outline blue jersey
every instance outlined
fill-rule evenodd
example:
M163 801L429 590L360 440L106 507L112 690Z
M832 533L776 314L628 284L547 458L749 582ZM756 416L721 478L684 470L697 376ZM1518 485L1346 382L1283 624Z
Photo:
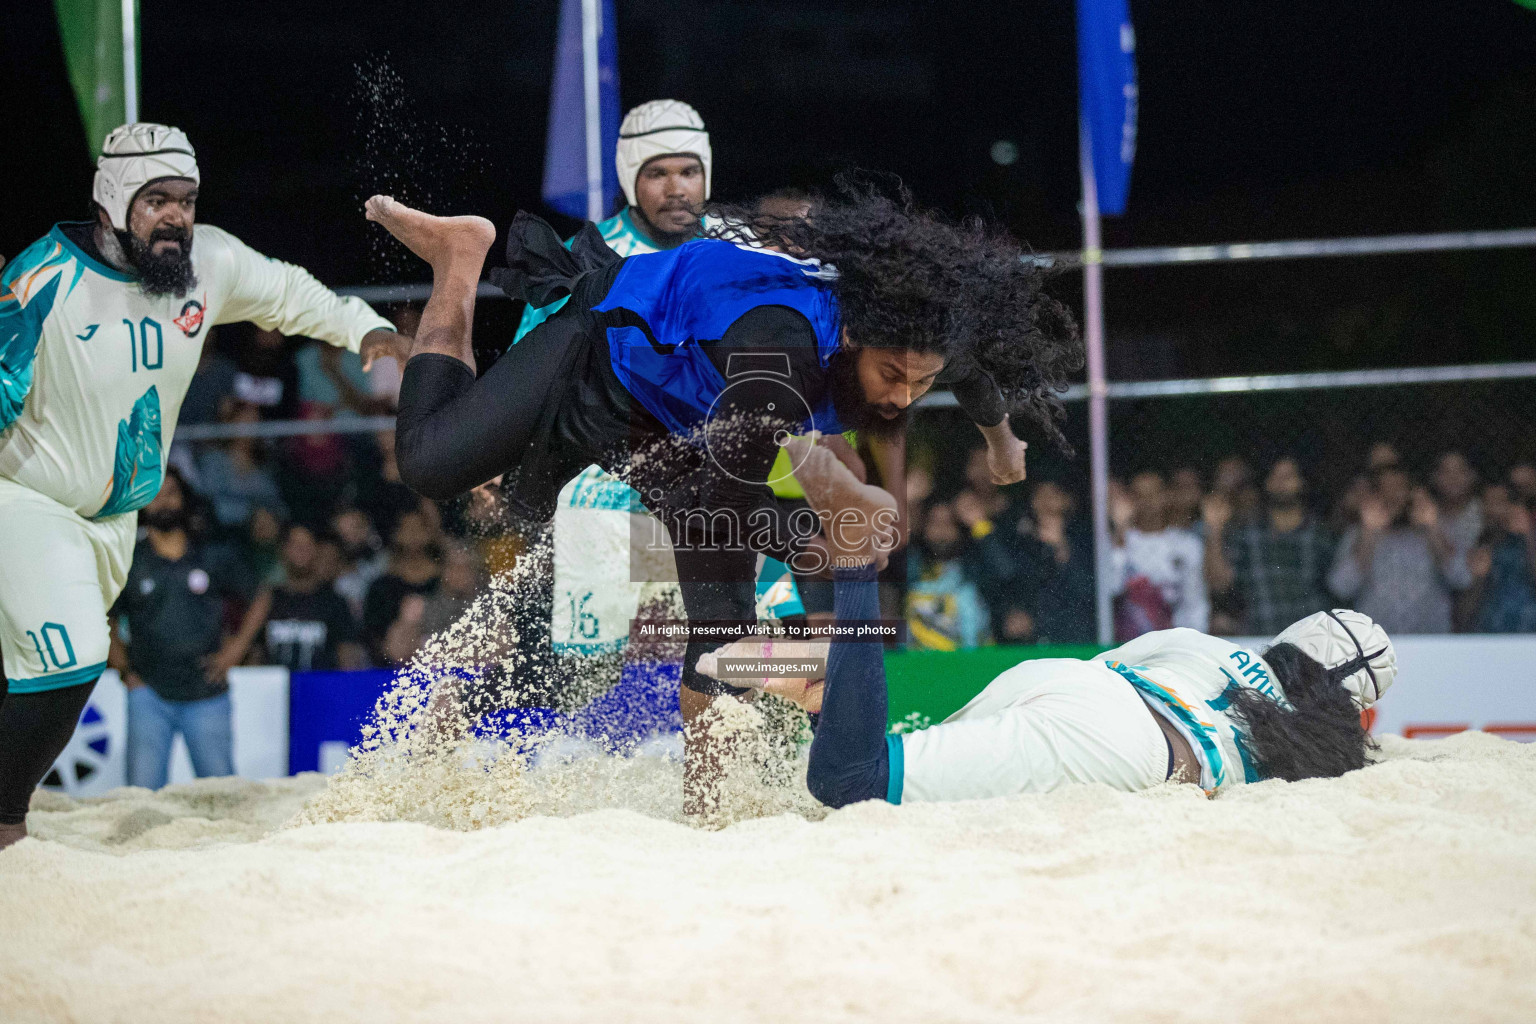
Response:
M818 365L825 369L839 344L841 329L837 300L831 286L837 271L814 260L802 260L779 253L715 239L702 239L671 250L628 257L604 300L593 308L597 311L628 310L638 315L648 327L609 327L607 332L612 367L625 389L669 430L683 435L702 425L728 383L701 344L720 339L739 318L759 306L785 306L802 314L813 327ZM802 429L829 433L842 431L828 395L818 396Z

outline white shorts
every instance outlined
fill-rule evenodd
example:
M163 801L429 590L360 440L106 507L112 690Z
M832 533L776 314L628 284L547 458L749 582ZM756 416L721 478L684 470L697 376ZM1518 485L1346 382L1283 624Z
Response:
M1143 790L1164 782L1170 758L1167 741L1143 699L1129 683L1099 661L1042 659L1023 662L998 676L981 694L943 723L902 737L900 802L963 800L1049 791L1070 783L1101 783L1123 791Z
M131 564L136 536L137 513L122 514L102 521L89 521L55 500L0 477L0 652L11 693L39 692L92 682L104 671L109 644L107 612L124 585Z

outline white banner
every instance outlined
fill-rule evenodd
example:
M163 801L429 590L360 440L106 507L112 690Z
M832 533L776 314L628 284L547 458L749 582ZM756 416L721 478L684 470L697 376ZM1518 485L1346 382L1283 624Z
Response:
M235 774L250 779L280 778L288 774L288 671L280 667L238 667L229 672ZM126 784L127 707L126 690L116 672L109 669L99 679L72 739L53 766L61 789L73 797L95 796ZM178 734L173 742L169 774L170 784L189 782L194 776L183 739Z

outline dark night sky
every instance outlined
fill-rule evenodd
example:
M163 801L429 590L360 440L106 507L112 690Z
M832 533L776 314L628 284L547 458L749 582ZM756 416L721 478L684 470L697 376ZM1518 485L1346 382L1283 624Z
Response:
M1218 4L1132 1L1141 67L1140 147L1127 216L1106 223L1108 243L1141 245L1536 225L1536 14L1506 0L1312 0ZM429 5L335 0L143 0L143 117L183 126L198 148L205 179L201 215L270 254L304 263L331 284L422 278L422 270L369 235L358 213L360 198L381 189L446 212L478 211L503 224L519 205L537 210L557 4L552 0ZM1039 249L1071 248L1078 240L1072 4L990 0L959 4L825 0L816 3L617 0L623 105L670 94L699 107L715 140L717 196L740 199L780 186L825 187L836 170L854 165L898 172L928 205L997 218ZM1128 377L1529 358L1536 332L1532 253L1520 252L1111 273L1107 292L1114 373ZM1 81L13 126L4 177L16 197L0 219L0 252L13 253L55 220L84 215L91 172L46 0L17 0ZM1021 158L1005 169L988 157L994 140L1014 141ZM1062 278L1061 292L1076 296L1078 279Z

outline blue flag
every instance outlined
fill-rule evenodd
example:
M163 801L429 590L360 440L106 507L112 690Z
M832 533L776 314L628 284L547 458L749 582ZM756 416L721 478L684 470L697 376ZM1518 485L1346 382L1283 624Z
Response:
M542 193L544 201L553 208L574 218L588 218L588 160L582 12L583 0L562 0L550 103L546 155ZM592 0L600 15L597 44L600 141L597 152L602 171L602 212L606 216L619 192L614 159L620 121L616 31L613 0Z
M1115 215L1123 214L1136 145L1138 100L1133 31L1126 0L1077 0L1077 26L1080 116L1088 132L1100 213Z

